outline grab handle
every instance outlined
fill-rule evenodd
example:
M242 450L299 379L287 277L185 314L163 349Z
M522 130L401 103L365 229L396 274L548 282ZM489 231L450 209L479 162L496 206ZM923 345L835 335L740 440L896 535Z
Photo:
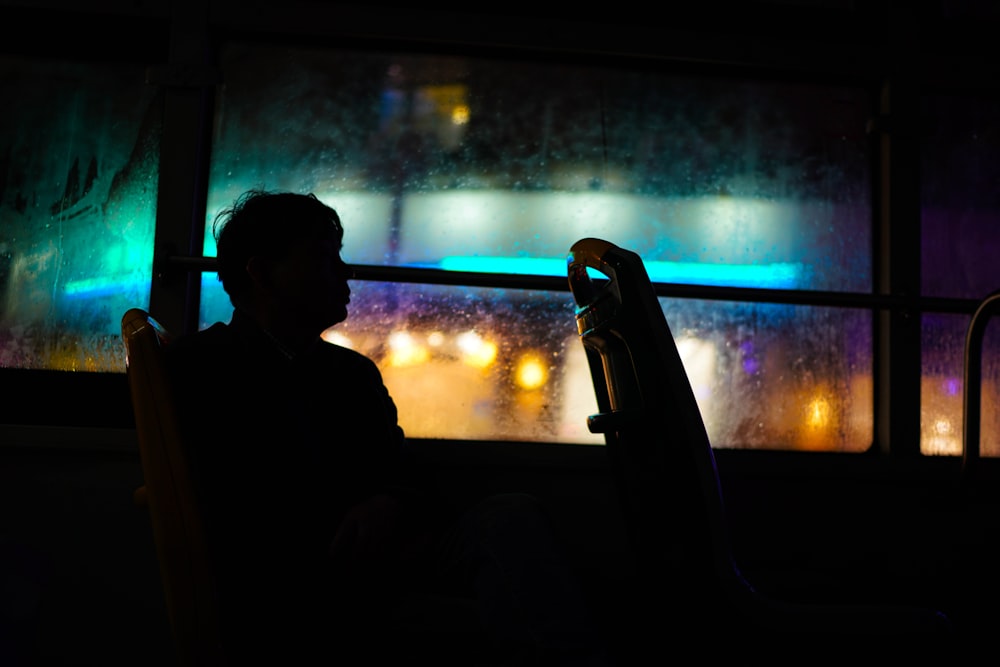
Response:
M963 449L962 472L967 478L977 468L981 455L980 447L981 433L982 352L984 333L993 316L1000 312L1000 290L985 298L979 305L970 322L966 336L964 356L964 372L963 395L964 400L963 423Z

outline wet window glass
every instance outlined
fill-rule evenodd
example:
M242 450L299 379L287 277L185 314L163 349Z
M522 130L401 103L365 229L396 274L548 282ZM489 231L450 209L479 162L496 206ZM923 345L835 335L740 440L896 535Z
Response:
M588 432L585 418L598 411L584 351L577 335L572 299L566 292L385 283L353 282L349 320L325 332L326 340L360 351L376 361L400 411L400 422L410 437L532 441L598 444L604 439ZM871 312L864 310L661 298L662 304L712 441L715 447L853 452L866 450L873 440L872 331ZM232 310L214 277L207 275L202 284L213 300L217 320L228 320ZM808 336L788 334L792 331L810 331Z
M981 300L1000 288L1000 276L996 268L996 241L1000 223L1000 105L996 99L944 96L925 99L921 171L922 291L927 296ZM922 340L923 364L921 450L925 453L959 454L962 450L963 367L965 339L970 317L928 313L923 317ZM998 432L997 425L988 423L990 412L1000 388L1000 345L990 344L991 326L983 343L982 396L982 455L1000 456L1000 443L990 434Z
M159 125L152 87L145 84L142 67L32 61L0 57L0 151L0 344L0 367L57 370L124 371L124 360L120 337L120 318L128 307L148 307L157 186Z
M926 296L981 299L1000 288L1000 276L997 272L995 242L1000 224L1000 100L956 97L935 97L924 101L925 127L922 149L921 187L922 271L922 291Z
M205 254L215 255L210 222L247 188L312 192L339 211L345 225L344 258L353 264L565 277L567 251L578 238L594 235L640 253L654 282L863 293L871 291L871 206L866 93L850 88L711 78L685 78L645 71L486 59L266 48L236 44L224 49L206 212ZM449 288L372 283L355 286L372 297L354 303L349 321L335 329L381 364L412 436L594 442L582 431L592 398L567 292L532 292L530 297L499 288ZM841 450L863 450L871 444L871 318L818 309L673 300L668 321L687 337L692 379L704 384L702 408L717 446ZM386 351L391 340L456 340L469 332L496 346L496 356L464 419L435 419L423 406L453 403L454 387L474 380L437 360L429 342L405 369ZM231 308L212 274L205 274L201 324L228 319ZM526 391L517 382L520 354L540 354L546 388ZM803 404L801 414L778 398L781 391L793 391ZM585 386L583 405L574 403L579 386ZM720 406L735 403L742 409L721 413Z

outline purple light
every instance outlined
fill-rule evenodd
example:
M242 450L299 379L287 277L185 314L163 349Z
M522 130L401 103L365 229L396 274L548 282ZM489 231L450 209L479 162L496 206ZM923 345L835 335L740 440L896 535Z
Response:
M753 375L758 372L760 365L758 360L754 354L754 347L752 341L746 340L741 343L739 347L742 357L742 366L745 372L749 375Z

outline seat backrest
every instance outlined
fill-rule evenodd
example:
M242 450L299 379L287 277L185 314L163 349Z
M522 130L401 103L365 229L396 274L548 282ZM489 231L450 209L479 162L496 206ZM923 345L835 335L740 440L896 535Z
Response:
M145 485L144 497L149 510L167 609L180 665L224 665L219 632L216 592L205 535L184 447L162 348L169 342L169 336L163 327L144 310L135 308L124 313L121 325L126 354L126 366Z
M773 600L757 592L743 576L733 556L715 458L699 408L663 310L640 256L606 241L587 237L572 245L568 259L568 279L576 306L576 324L587 355L600 413L587 418L591 432L603 433L623 502L625 518L646 592L683 608L696 629L708 624L720 625L725 607L735 611L735 627L744 641L760 639L754 629L796 633L843 642L849 634L869 643L876 636L896 645L903 633L914 646L945 644L953 637L950 620L938 610L904 606L797 604ZM771 635L763 635L764 647L772 647Z
M587 418L591 432L603 433L622 497L627 526L643 576L671 578L670 590L679 595L678 574L683 572L692 598L701 599L707 591L706 583L744 585L731 551L721 489L714 454L692 389L666 318L642 261L638 254L600 239L585 238L572 245L568 259L568 279L575 303L577 327L587 356L600 412Z

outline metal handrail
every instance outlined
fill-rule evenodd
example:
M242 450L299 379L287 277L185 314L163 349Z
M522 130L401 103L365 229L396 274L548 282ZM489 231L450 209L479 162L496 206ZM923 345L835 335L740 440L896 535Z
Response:
M985 330L993 316L1000 312L1000 290L983 299L973 315L967 331L964 355L964 370L963 393L964 402L963 419L963 447L962 470L964 476L970 476L976 468L981 457L980 447L981 433L981 394L982 372L982 348Z
M898 309L914 312L972 313L980 302L973 299L914 297L869 293L714 286L671 283L652 283L657 296L727 301L769 303L794 305L863 308L887 310ZM352 264L355 279L382 282L414 283L479 287L510 288L567 292L569 288L566 278L554 276L483 273L399 266ZM178 270L208 272L216 270L215 257L168 255L163 258L167 265Z

